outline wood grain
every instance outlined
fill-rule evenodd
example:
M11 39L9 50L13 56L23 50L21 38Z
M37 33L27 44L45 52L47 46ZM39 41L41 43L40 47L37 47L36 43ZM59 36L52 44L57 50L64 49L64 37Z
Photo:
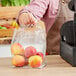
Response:
M11 58L0 58L0 76L6 76L4 75L11 76L76 76L76 68L71 66L71 65L66 62L58 55L48 55L50 56L46 56L47 66L41 69L35 69L22 67L20 68L16 68L11 65Z
M18 14L18 12L24 7L22 6L18 6L16 7L0 7L0 19L7 19L16 18Z
M0 38L5 37L12 37L13 33L13 29L0 29Z

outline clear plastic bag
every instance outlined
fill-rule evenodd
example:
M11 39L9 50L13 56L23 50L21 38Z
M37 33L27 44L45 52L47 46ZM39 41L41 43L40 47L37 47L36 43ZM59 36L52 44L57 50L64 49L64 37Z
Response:
M29 65L34 68L43 68L41 67L45 66L45 60L46 46L46 36L45 29L41 27L41 26L38 22L37 24L33 26L31 25L25 26L27 27L23 26L21 28L17 29L15 29L11 45L11 53L13 54L13 58L12 61L13 65L18 66L25 66ZM18 60L17 57L14 56L23 56L25 60L26 63L27 60L27 65L25 65L25 63L23 65L17 61L15 60ZM24 49L24 51L23 52L20 50ZM18 62L19 64L19 65L15 63ZM18 46L19 45L21 46Z

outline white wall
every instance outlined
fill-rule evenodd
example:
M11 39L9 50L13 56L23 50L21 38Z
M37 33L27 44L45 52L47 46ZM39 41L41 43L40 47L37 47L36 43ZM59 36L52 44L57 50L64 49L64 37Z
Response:
M10 45L0 45L0 57L11 57L11 54Z

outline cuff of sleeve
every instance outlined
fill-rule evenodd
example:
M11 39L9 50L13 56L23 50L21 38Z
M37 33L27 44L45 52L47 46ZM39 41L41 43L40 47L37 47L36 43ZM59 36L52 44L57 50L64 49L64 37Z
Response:
M27 8L27 6L19 12L19 14L16 19L16 21L19 25L19 23L18 19L21 14L24 13L28 13L28 12L32 14L34 16L34 20L37 21L39 20L39 17L36 16L34 12Z
M31 9L30 10L29 6L27 6L19 12L19 15L23 13L24 13L28 12L32 14L36 20L37 20L41 19L37 16L36 16L35 12Z

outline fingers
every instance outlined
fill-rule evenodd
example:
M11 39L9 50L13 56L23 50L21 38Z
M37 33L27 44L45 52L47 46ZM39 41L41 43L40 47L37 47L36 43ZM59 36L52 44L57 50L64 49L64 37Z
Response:
M30 23L32 24L36 24L36 20L34 16L30 13L28 13L28 15L30 19Z
M28 23L29 21L27 13L24 13L20 15L19 18L19 23L20 25L24 25Z
M19 24L22 25L35 24L36 23L36 19L34 17L31 13L24 13L20 15L19 18Z

